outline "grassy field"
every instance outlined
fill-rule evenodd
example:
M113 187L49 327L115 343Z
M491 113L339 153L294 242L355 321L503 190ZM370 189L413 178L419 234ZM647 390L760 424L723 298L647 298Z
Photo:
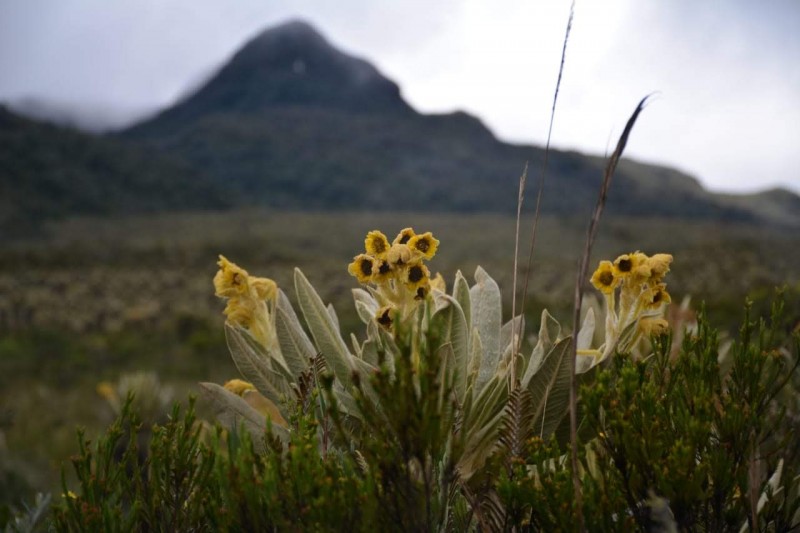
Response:
M510 216L395 213L308 213L251 211L230 213L171 214L117 219L73 219L50 226L42 240L0 244L0 500L35 490L51 490L58 478L60 464L75 450L74 425L88 426L89 434L108 423L114 412L95 389L101 381L117 382L126 373L151 370L160 379L165 397L185 398L199 380L223 381L236 376L222 336L222 303L214 297L211 282L220 252L255 275L271 277L293 298L292 269L299 265L326 301L334 303L345 331L356 322L350 292L357 284L345 269L352 257L362 251L365 232L378 228L391 237L408 225L419 231L431 231L442 242L430 270L441 272L449 282L458 268L469 278L480 263L501 284L508 318L510 314L515 221ZM607 217L602 223L594 261L639 249L647 253L666 252L676 256L668 281L674 302L690 295L693 302L706 301L713 323L729 330L736 326L746 295L757 300L756 306L765 309L776 286L788 287L787 308L794 324L800 323L800 237L788 231L706 222ZM577 259L583 243L586 219L544 219L540 222L526 311L531 319L545 307L565 324L569 322ZM527 258L530 220L525 220L521 249Z

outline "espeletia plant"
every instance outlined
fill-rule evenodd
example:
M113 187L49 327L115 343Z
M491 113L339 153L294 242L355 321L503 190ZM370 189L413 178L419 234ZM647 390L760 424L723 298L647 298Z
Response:
M325 304L299 268L294 271L294 297L300 312L294 310L288 297L271 279L256 277L221 256L214 284L216 295L227 301L225 331L231 355L242 376L223 385L202 383L222 423L231 427L244 426L262 448L267 433L289 445L298 410L317 419L320 454L351 454L366 465L371 454L377 461L392 461L410 482L426 487L422 497L436 502L429 510L430 520L444 524L457 495L465 495L469 506L477 503L468 496L488 458L499 449L513 445L513 434L547 440L565 426L574 342L548 312L543 310L537 334L528 343L522 315L503 322L501 291L489 274L478 266L472 286L459 271L448 290L442 275L432 276L427 263L435 257L440 242L429 232L419 234L406 227L391 242L380 230L367 233L364 252L355 256L347 269L361 286L353 289L356 312L365 326L361 333L342 334L335 308ZM576 344L576 372L585 378L617 351L636 352L654 334L665 330L664 310L670 300L664 281L673 256L635 252L601 263L590 279L605 299L604 320L591 308L585 313Z

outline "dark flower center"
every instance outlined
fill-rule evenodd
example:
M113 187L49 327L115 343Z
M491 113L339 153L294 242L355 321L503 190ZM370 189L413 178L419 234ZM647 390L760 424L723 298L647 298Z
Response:
M391 266L388 262L384 261L382 261L378 269L379 273L383 275L388 274L391 270Z
M378 316L377 321L379 324L386 327L391 326L392 322L389 309L386 309L382 314Z
M409 269L408 279L411 283L416 283L423 279L424 275L424 272L421 266L414 266Z
M618 265L618 269L622 272L630 272L632 268L632 261L629 259L623 259L619 261Z
M403 233L399 241L398 240L399 244L405 244L410 240L411 236L409 233Z
M659 303L663 298L661 291L657 291L653 297L652 302L655 303Z
M600 283L605 286L609 286L613 283L614 279L614 278L613 274L609 271L605 271L600 274L599 279Z
M376 254L380 254L386 251L387 247L385 242L379 238L373 238L372 245L373 250Z
M428 251L430 247L430 242L426 239L419 239L416 244L416 248L420 251L424 253Z
M363 259L360 264L360 269L362 273L366 276L370 276L372 273L372 261L368 259Z

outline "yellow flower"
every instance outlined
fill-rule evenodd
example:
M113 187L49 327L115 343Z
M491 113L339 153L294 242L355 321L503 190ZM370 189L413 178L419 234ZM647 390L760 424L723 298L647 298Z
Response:
M408 265L404 270L402 280L405 285L411 290L416 291L419 287L427 285L429 282L430 273L427 267L420 261Z
M431 289L436 289L446 293L446 283L444 278L441 273L437 273L431 280L430 283Z
M404 228L397 236L394 240L392 244L394 245L399 244L407 244L410 239L416 235L413 229L409 227L410 228Z
M413 254L410 248L405 244L393 244L390 249L387 255L387 259L390 264L394 266L401 266L410 262L412 259Z
M631 275L631 273L636 273L639 267L646 261L647 257L646 255L640 252L637 252L629 254L624 254L618 257L613 263L615 276L625 279Z
M220 268L213 279L213 283L215 288L215 295L222 298L229 298L238 295L246 294L249 290L248 273L237 265L227 260L224 256L220 255L218 264Z
M96 387L96 392L102 397L108 401L114 401L117 397L117 391L111 383L107 381L103 381L98 383Z
M415 252L420 253L425 259L429 260L433 258L437 250L439 242L438 240L434 238L431 232L427 232L421 235L416 235L410 238L407 244L409 248Z
M373 274L371 280L373 283L380 284L385 282L392 278L394 270L391 264L386 259L377 259L373 265Z
M387 330L391 331L391 329L393 322L392 314L393 314L393 306L383 306L377 313L375 318L378 324Z
M673 260L673 256L669 254L662 254L656 254L649 258L647 260L645 264L650 269L651 277L660 280L670 271L670 265Z
M431 288L431 284L429 280L428 282L421 285L416 288L414 299L417 300L423 300L430 294Z
M639 327L643 334L647 336L656 336L665 333L669 327L668 322L662 318L644 318L639 321Z
M369 232L365 240L365 247L366 253L376 258L385 258L389 250L390 246L387 237L380 231L375 230Z
M619 284L620 278L615 275L614 268L610 261L605 260L600 262L598 267L591 277L591 282L596 289L606 294L611 294Z
M223 311L229 322L247 327L253 322L255 307L254 302L248 298L231 298Z
M647 290L642 295L648 307L653 308L657 308L664 304L667 304L671 302L671 297L666 290L666 284L662 283L658 283Z
M249 281L258 299L265 300L271 300L275 298L277 294L277 285L273 280L266 278L261 278L251 277Z
M357 278L360 283L368 283L376 269L376 261L372 256L365 254L361 254L354 257L353 262L348 265L348 272L352 275Z
M252 383L239 379L231 379L224 384L224 388L229 391L239 396L243 396L246 391L255 391L256 389Z

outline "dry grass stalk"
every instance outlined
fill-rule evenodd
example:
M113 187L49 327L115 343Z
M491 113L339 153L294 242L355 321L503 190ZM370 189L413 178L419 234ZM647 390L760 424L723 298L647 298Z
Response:
M597 203L588 227L585 246L578 271L575 288L573 324L572 338L577 339L580 326L580 320L582 296L582 285L588 274L588 265L592 249L597 233L601 216L606 202L611 180L627 143L631 131L649 96L641 100L628 120L615 149L609 159L605 169ZM575 502L579 527L582 531L584 527L582 512L582 494L578 470L577 447L577 380L575 371L577 354L577 344L573 341L572 346L570 392L569 401L571 461Z

